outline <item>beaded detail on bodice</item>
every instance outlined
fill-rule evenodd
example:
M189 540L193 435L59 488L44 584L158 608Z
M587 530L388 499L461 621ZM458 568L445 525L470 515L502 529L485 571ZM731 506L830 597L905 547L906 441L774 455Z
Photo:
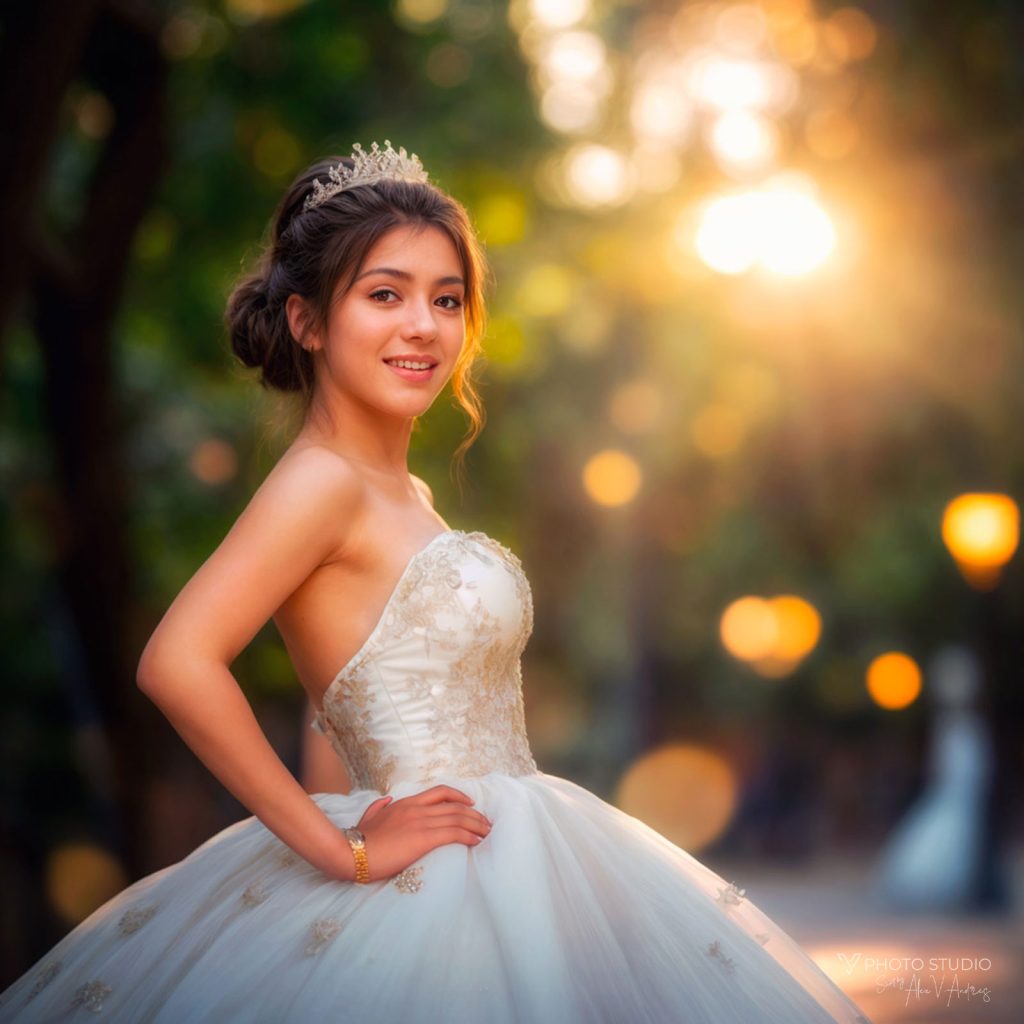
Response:
M409 560L369 637L328 686L312 726L326 736L345 765L353 786L385 792L398 781L430 782L442 773L476 777L495 770L517 776L538 771L526 736L520 659L533 627L532 592L518 556L482 531L448 530L436 535Z

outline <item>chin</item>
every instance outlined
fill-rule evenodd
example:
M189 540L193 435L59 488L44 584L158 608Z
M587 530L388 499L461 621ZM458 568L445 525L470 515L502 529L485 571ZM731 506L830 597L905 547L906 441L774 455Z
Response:
M430 397L419 395L416 401L408 401L400 403L384 403L380 406L381 411L397 418L410 419L423 415L430 409L437 396L431 393Z

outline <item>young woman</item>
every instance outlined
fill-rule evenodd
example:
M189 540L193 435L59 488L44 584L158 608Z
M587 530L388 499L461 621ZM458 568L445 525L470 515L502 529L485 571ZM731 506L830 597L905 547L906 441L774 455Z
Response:
M468 375L483 332L485 262L463 206L430 183L418 159L387 145L316 163L296 179L279 205L260 270L236 286L226 312L235 353L270 386L302 395L304 425L224 540L177 596L142 653L137 681L203 762L254 815L218 833L180 862L139 880L92 914L1 996L0 1020L88 1019L85 1010L122 1022L309 1022L333 1020L443 1024L680 1022L788 1024L867 1020L801 949L737 889L646 825L572 782L537 770L524 727L520 659L534 622L530 587L518 557L483 531L452 528L433 510L429 489L406 469L411 429L449 382L478 429L482 415ZM350 790L307 794L272 750L228 666L273 616L325 736L347 770Z

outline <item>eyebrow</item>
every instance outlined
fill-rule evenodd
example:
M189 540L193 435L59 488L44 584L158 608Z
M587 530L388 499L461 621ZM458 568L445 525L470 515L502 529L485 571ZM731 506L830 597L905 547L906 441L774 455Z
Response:
M354 280L358 281L365 277L374 274L386 274L397 277L404 280L411 280L413 276L411 273L394 268L386 267L379 267L365 271ZM465 285L464 278L457 276L447 276L436 279L435 285L452 284Z

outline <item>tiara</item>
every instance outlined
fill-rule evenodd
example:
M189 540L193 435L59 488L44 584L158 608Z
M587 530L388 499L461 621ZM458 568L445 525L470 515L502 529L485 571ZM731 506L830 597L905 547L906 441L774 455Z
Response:
M372 143L370 152L363 151L359 143L354 144L351 157L355 165L352 169L341 163L328 170L329 183L325 184L314 178L312 191L306 198L303 205L304 212L314 208L341 191L360 185L372 183L385 179L394 179L426 183L429 179L417 154L408 154L403 146L396 153L389 140L385 140L385 149L381 150L376 142Z

